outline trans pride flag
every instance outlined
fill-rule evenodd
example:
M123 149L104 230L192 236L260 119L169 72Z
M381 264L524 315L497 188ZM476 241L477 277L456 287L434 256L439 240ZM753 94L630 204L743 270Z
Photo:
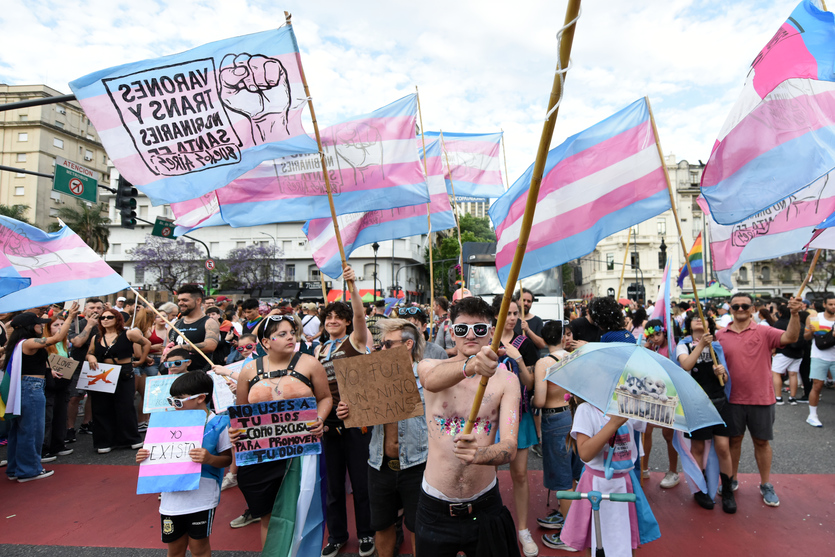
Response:
M647 100L643 98L588 129L568 138L564 143L549 152L539 193L537 208L519 277L521 279L591 253L601 239L659 214L671 208L663 163L659 155L652 127ZM490 207L489 214L497 234L496 266L502 285L506 282L517 245L533 170L532 166Z
M700 274L704 272L703 248L701 231L690 251L687 256L691 268L694 274ZM678 288L682 288L684 279L688 276L688 268L686 264L679 269L679 275L677 281Z
M64 301L112 293L131 286L118 274L76 234L66 226L53 233L47 233L35 227L7 217L0 216L0 244L2 255L0 263L7 265L0 272L16 272L20 277L29 281L29 286L0 297L0 313L22 310Z
M325 152L327 168L337 214L357 213L427 203L429 199L421 162L415 149L416 95L411 94L369 114L360 115L320 131ZM235 228L270 223L329 218L330 212L319 153L266 161L228 185L198 199L172 205L176 225L188 228L229 224Z
M835 168L835 20L835 14L821 10L817 1L803 0L754 60L742 93L720 132L702 176L702 193L716 222L723 225L738 223L794 194Z
M268 531L263 550L261 555L275 557L303 557L320 554L322 548L324 531L324 515L325 499L321 483L324 472L324 459L319 455L305 455L288 461L288 469L275 500L269 523Z
M662 283L657 294L656 301L652 314L647 318L650 320L661 320L666 331L668 356L671 360L676 361L675 354L675 343L672 324L670 319L671 303L671 288L670 261L668 257L665 267L662 279Z
M428 233L427 203L391 209L342 215L337 218L347 259L357 247L377 242ZM436 139L426 145L427 182L431 198L430 206L432 230L436 231L456 227L455 222L444 181L440 140ZM331 218L309 220L304 226L303 230L311 245L314 260L322 272L331 277L338 278L342 273L341 261ZM423 159L423 145L418 137L418 151Z
M297 99L305 98L300 69L299 49L292 28L286 27L214 42L177 54L101 70L71 82L70 87L98 132L104 146L121 175L149 197L155 205L193 199L223 186L268 159L318 151L317 143L306 134L302 126L301 117L305 104Z
M443 137L442 148L446 151L444 159L445 175L448 193L452 195L454 187L456 197L497 198L505 193L500 167L500 152L502 133L476 134L437 132L425 132L427 140ZM447 156L450 163L447 167Z

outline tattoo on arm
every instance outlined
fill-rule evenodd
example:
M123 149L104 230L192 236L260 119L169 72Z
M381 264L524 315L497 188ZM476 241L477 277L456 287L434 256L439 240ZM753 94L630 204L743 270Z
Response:
M508 463L512 459L510 452L499 445L494 445L477 449L474 462L481 465L494 465L496 466Z
M32 339L36 344L45 345L47 344L47 340L44 338L34 338L36 339Z

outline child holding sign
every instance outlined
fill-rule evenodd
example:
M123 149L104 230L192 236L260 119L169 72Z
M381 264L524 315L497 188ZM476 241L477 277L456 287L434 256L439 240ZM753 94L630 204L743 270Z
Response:
M219 503L223 468L229 465L232 460L228 416L217 416L207 408L207 401L213 391L213 382L205 372L193 372L180 375L170 388L170 400L177 410L204 410L206 415L202 447L188 451L192 461L202 464L199 487L196 491L168 492L162 493L160 508L162 531L162 541L168 544L168 556L184 556L189 548L194 557L211 556L209 539L215 511ZM136 462L141 463L150 456L150 450L143 448L137 452Z

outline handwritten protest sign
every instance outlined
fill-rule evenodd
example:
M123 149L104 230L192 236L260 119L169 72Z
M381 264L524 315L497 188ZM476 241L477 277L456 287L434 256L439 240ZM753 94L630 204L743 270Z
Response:
M78 389L83 390L111 393L115 392L121 366L117 365L103 364L98 364L97 370L91 370L88 362L84 362L82 366L78 382Z
M424 409L408 352L405 346L390 350L383 350L362 356L333 360L334 368L341 400L349 404L350 416L345 421L346 427L359 427L385 424L423 415Z
M57 354L50 354L48 358L49 363L52 370L60 374L65 379L71 379L79 363L77 360L60 356Z
M179 375L159 375L157 376L147 377L146 382L143 406L143 413L148 414L159 412L164 412L176 410L167 402L171 385Z
M236 396L231 390L224 377L213 373L209 374L214 384L212 399L215 412L218 413L226 411L228 407L236 404Z
M196 490L199 486L201 465L192 461L188 451L202 446L203 435L206 422L206 413L202 410L181 410L176 412L166 413L156 413L151 416L143 447L150 451L150 456L140 464L137 488L137 494Z
M244 433L235 444L237 465L241 466L313 454L321 454L321 442L309 432L309 425L317 420L316 399L312 397L296 399L279 400L247 405L233 406L228 407L231 424L231 429L243 429Z

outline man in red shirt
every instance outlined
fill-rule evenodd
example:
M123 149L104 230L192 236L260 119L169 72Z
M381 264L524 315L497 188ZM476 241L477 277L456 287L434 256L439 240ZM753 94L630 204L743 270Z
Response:
M722 345L732 382L729 403L730 450L733 463L733 491L738 488L737 474L740 458L742 441L747 427L753 441L756 461L761 477L760 491L766 504L775 507L779 505L779 500L769 479L772 460L772 449L769 441L773 439L773 427L776 401L771 378L771 351L796 341L800 332L799 311L802 307L802 299L793 297L787 304L792 315L786 331L757 324L752 320L754 308L751 296L743 293L733 294L730 305L733 321L727 327L716 332L716 339Z

